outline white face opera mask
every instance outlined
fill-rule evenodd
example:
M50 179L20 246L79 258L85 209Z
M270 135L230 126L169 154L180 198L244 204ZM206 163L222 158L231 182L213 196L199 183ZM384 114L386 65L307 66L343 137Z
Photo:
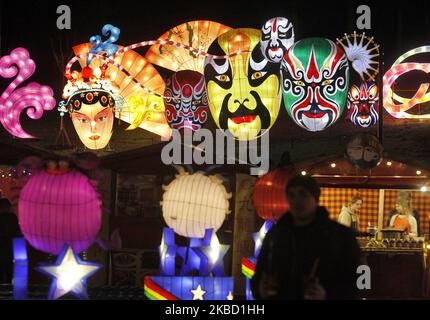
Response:
M265 58L273 63L280 63L283 57L286 52L294 43L294 29L292 24L287 18L278 17L268 20L261 29L262 33L260 43L262 52Z

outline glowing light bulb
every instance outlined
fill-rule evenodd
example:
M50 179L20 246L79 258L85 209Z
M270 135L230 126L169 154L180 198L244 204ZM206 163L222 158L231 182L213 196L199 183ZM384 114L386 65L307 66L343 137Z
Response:
M212 263L216 263L217 259L218 260L220 253L220 244L217 238L213 237L210 246L211 244L211 250L209 255L212 262Z

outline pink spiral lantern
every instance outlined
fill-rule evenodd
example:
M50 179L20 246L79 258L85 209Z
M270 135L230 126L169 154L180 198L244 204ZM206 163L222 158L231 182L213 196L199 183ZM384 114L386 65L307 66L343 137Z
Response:
M40 119L45 110L52 110L57 103L53 97L53 90L48 86L41 85L35 82L31 82L26 86L19 87L23 82L31 77L35 70L35 62L31 59L28 51L23 48L16 48L10 54L0 58L0 78L15 78L0 96L0 122L9 133L16 137L24 139L34 137L23 130L20 121L20 114L25 108L28 116L32 119Z
M19 221L21 229L26 239L34 248L50 254L58 255L66 244L71 245L74 252L79 253L86 249L95 241L101 225L101 202L97 193L87 177L79 172L73 171L62 174L51 174L43 171L30 178L20 194L19 203Z

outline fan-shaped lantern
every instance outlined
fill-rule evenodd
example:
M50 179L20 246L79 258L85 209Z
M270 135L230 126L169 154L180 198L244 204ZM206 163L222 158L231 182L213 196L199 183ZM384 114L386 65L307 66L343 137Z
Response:
M170 41L179 44L197 49L201 52L207 52L209 47L218 36L232 29L217 22L202 20L197 21L191 21L177 26L169 30L157 39L159 40ZM203 73L205 57L204 55L199 55L183 47L174 46L166 44L156 44L149 48L145 56L148 61L152 63L176 72L183 70L191 70Z
M360 77L362 81L377 81L377 76L379 72L379 44L375 43L374 37L369 36L364 33L357 33L355 32L351 34L345 34L341 39L337 39L337 44L342 47L351 63L352 67Z

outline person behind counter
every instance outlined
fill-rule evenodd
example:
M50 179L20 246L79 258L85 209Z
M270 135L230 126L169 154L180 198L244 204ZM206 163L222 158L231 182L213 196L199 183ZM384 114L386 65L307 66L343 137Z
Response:
M341 212L338 218L339 223L351 228L357 232L359 231L359 218L358 214L363 204L363 199L359 196L353 196L347 205L342 207Z
M405 191L401 191L399 194L398 198L395 205L395 209L392 210L388 219L387 218L386 227L390 227L391 220L394 215L399 214L399 207L400 209L399 199L403 198L407 200L408 204L408 205L411 209L412 214L416 221L417 227L417 234L419 237L421 230L420 225L420 221L419 212L412 207L412 196L410 192Z
M289 211L270 229L265 238L256 265L255 273L251 281L252 292L256 300L295 300L310 299L314 300L333 299L356 299L358 294L356 282L357 276L356 271L361 262L361 252L352 230L330 219L327 210L319 205L320 189L317 181L313 177L299 175L290 179L286 188L286 194L289 204Z
M396 213L391 217L389 226L392 228L406 231L407 234L411 236L417 236L418 234L417 226L417 222L413 215L413 213L408 200L406 197L399 197L396 202Z

